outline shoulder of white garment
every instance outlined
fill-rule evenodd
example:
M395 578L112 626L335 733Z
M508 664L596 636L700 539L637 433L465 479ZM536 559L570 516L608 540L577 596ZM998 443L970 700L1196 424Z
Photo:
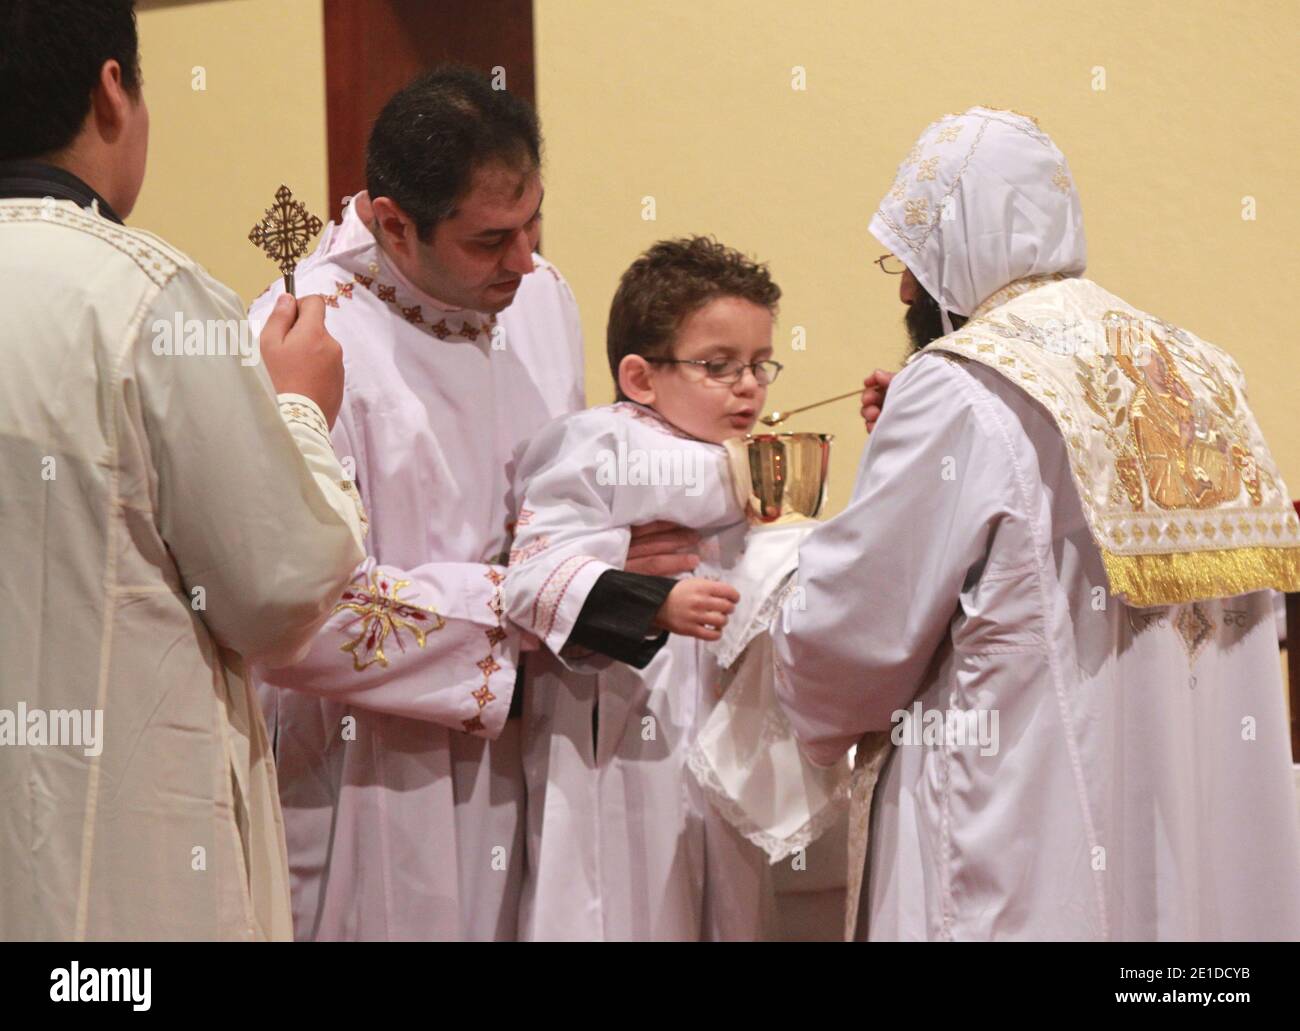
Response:
M863 452L858 469L858 488L862 488L864 475L875 462L915 461L920 455L950 440L978 449L991 462L995 454L1011 460L1020 419L1014 401L1006 395L1019 390L990 369L935 350L915 355L891 382L882 415Z
M70 228L94 236L132 261L140 272L162 290L171 289L173 293L189 290L209 295L222 309L244 311L242 301L234 291L216 279L197 261L156 234L140 228L113 223L92 212L69 205L70 210L61 221Z
M539 255L533 254L534 270L523 277L513 302L499 316L507 321L518 318L528 321L540 314L548 313L560 316L571 315L576 318L577 303L571 287L555 265Z
M895 396L894 391L901 386L909 391L920 390L951 390L953 385L961 381L969 375L965 368L966 362L948 352L926 349L912 356L890 384L889 395L891 399Z
M991 417L1006 389L1016 394L1020 390L997 373L983 366L942 351L924 351L912 358L891 382L884 411L888 411L891 405L896 413L905 406L932 409L943 420L957 417L967 410L983 418Z
M584 448L596 448L609 445L626 436L621 420L609 410L613 406L601 406L561 415L551 420L534 433L527 448L527 453L538 456L544 461L548 454L558 455L563 452L571 452Z
M525 278L525 283L535 277L540 281L548 280L555 285L552 289L557 289L570 300L575 300L571 287L556 265L535 252L532 256L535 270Z

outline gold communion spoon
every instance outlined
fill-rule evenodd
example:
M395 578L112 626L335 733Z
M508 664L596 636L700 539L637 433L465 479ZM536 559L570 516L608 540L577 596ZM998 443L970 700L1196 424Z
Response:
M840 400L862 394L862 388L787 411L778 410L761 417L759 421L768 427L775 427L793 415Z

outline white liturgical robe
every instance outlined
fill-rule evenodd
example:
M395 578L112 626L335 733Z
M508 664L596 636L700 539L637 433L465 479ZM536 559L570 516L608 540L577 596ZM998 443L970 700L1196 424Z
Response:
M1019 388L985 367L925 353L898 374L866 451L850 506L804 541L797 579L805 594L773 631L789 718L814 759L829 763L867 731L901 731L877 784L868 839L871 857L857 930L875 939L1184 939L1295 938L1300 935L1300 855L1275 628L1269 592L1157 609L1133 609L1106 591L1106 575L1071 481L1067 452L1049 416ZM917 704L947 721L937 741L913 715ZM900 709L910 712L907 724L891 722Z
M251 346L238 350L239 300L190 259L147 232L127 228L70 200L0 200L0 360L0 545L5 565L0 643L0 937L7 939L287 939L291 933L285 852L270 749L245 662L292 656L319 628L361 556L359 512L344 483L320 410L304 398L284 395L278 411L271 381ZM218 340L212 327L237 331Z
M517 673L519 635L505 622L499 594L510 533L511 461L517 447L546 422L583 404L581 339L576 303L556 269L538 256L509 308L495 318L446 306L414 289L390 263L352 205L297 269L297 291L327 296L327 327L343 346L346 375L345 399L332 436L341 461L352 464L370 519L367 558L305 658L291 667L262 671L262 698L275 744L293 891L295 935L303 939L513 939L522 866L522 774L517 720L507 721ZM264 317L279 286L253 304L254 315Z
M858 741L864 771L884 759L868 812L865 792L854 798L849 841L870 849L855 934L876 939L1294 939L1300 936L1300 845L1270 587L1300 587L1300 527L1246 398L1245 376L1225 352L1079 277L1086 266L1080 201L1065 158L1031 118L975 107L931 124L906 158L870 226L944 309L969 321L926 346L893 380L847 509L809 535L800 550L797 599L773 631L778 694L812 759L829 763Z
M529 863L521 915L521 934L532 939L669 940L758 937L772 906L765 854L740 836L705 800L686 766L689 748L713 705L714 664L694 638L672 635L644 668L595 659L600 671L588 676L586 662L563 663L549 656L529 683L526 698ZM590 592L603 573L624 567L632 527L664 519L703 532L702 555L717 550L717 533L745 533L742 511L731 487L724 448L687 437L649 408L625 402L577 413L544 429L524 452L518 465L519 523L504 590L507 614L561 657Z

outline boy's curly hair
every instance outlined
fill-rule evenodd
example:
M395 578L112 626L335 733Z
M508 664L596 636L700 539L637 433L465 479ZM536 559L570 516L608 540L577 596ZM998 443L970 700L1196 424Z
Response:
M712 237L693 236L659 241L637 258L622 276L611 305L607 329L607 354L619 401L627 400L618 386L618 368L624 356L671 357L674 338L684 318L718 297L737 297L765 307L775 316L782 291L772 279L765 264L757 263Z

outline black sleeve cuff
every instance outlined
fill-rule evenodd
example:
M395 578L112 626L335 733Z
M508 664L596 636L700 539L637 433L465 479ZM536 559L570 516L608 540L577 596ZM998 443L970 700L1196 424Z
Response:
M654 637L653 619L677 582L674 578L631 573L618 570L607 570L598 578L588 595L566 645L578 645L640 669L645 668L666 641L669 633L663 630Z

